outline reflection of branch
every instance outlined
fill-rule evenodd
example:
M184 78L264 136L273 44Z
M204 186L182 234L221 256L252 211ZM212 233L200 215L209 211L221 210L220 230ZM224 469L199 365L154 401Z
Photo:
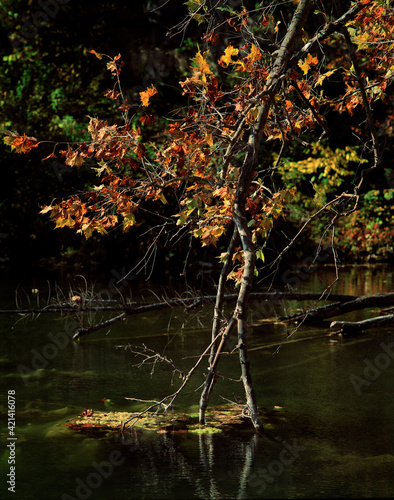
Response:
M242 471L240 476L239 483L239 487L238 494L236 498L247 498L246 491L248 483L249 478L251 474L257 453L258 448L259 438L258 434L254 434L249 442L246 446L245 453L244 463Z

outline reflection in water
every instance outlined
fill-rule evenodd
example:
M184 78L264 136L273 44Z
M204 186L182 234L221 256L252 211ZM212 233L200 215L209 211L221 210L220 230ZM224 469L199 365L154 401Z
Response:
M244 465L240 477L238 493L236 497L237 499L241 499L248 498L246 491L248 483L250 477L252 472L258 445L258 441L260 438L256 433L251 439L246 448L244 454L245 458L244 461Z
M138 498L196 498L207 499L236 498L240 499L251 498L251 490L261 490L261 481L250 481L257 452L262 450L263 443L267 438L248 433L249 435L235 441L231 438L209 434L204 434L197 436L180 436L168 434L158 436L136 436L127 442L128 449L132 449L125 468L130 467L129 471L133 489L139 492Z

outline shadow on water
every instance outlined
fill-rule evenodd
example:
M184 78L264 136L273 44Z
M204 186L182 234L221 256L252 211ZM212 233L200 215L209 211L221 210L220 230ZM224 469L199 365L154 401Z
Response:
M65 327L65 320L43 315L33 321L17 322L18 317L1 316L1 386L2 442L7 444L7 391L15 391L16 415L15 468L16 494L8 492L5 478L10 469L10 449L2 445L1 466L1 498L36 499L174 499L375 497L394 497L394 434L392 386L394 359L394 329L387 328L350 339L327 335L327 328L305 326L277 351L277 347L286 337L289 326L260 324L256 309L251 316L252 327L249 337L250 354L257 397L261 405L266 435L258 436L249 427L230 432L207 434L141 432L131 431L121 434L74 432L62 424L88 407L96 411L133 411L141 407L124 398L157 399L169 393L177 383L170 368L157 364L152 375L152 366L134 367L138 361L125 350L115 347L124 343L145 344L172 359L183 371L191 367L210 339L209 320L211 312L209 308L186 320L181 310L134 318L113 327L111 331L97 332L78 343L68 341L51 351L48 346ZM392 291L393 273L384 268L345 272L339 293L361 294ZM224 398L233 400L234 394L242 397L237 354L224 358L212 404L223 404ZM195 412L204 371L204 365L193 384L177 403L179 411ZM320 290L330 278L331 269L316 271L308 283L309 291ZM369 312L356 312L360 318Z

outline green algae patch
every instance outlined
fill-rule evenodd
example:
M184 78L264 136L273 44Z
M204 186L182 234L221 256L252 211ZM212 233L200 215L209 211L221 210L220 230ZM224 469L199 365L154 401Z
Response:
M207 426L199 425L195 427L190 427L188 430L189 433L194 434L200 435L205 434L211 434L222 433L223 429L219 427L213 426Z
M75 431L79 431L97 433L115 431L121 431L125 425L125 429L140 432L173 433L208 434L220 433L225 431L238 430L254 430L249 418L245 418L242 414L242 407L231 405L223 406L213 407L206 413L206 425L200 425L198 421L198 413L193 413L189 414L185 413L157 413L149 412L142 414L127 412L113 412L86 410L80 415L67 421L64 425Z

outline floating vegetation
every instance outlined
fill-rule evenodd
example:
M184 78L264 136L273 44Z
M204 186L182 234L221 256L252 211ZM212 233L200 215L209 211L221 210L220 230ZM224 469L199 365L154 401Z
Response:
M144 414L135 414L134 418L130 412L106 412L90 410L86 408L80 415L67 421L64 425L76 431L99 433L102 431L120 431L123 427L124 423L128 422L125 428L140 432L170 433L211 434L234 430L239 430L253 432L248 418L242 415L242 407L235 405L227 405L225 406L214 407L206 414L208 425L199 425L197 413L181 413L177 414L173 413L160 413L148 412Z

